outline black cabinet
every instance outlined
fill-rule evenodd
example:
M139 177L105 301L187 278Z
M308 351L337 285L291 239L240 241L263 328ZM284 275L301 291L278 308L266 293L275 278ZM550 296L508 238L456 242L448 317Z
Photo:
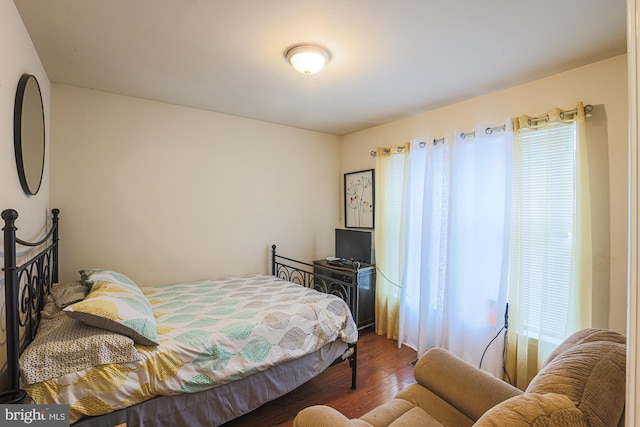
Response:
M362 264L356 266L348 265L334 265L329 263L325 260L318 260L314 262L314 274L321 280L325 277L347 283L352 285L353 289L353 297L355 302L354 319L359 329L375 325L375 284L376 270L374 265Z

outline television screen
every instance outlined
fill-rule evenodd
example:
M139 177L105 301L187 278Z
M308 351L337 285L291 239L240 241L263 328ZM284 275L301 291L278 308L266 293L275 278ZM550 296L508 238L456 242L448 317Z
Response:
M335 229L335 257L347 260L352 260L367 264L371 264L372 260L372 233L367 231L363 231L343 229Z

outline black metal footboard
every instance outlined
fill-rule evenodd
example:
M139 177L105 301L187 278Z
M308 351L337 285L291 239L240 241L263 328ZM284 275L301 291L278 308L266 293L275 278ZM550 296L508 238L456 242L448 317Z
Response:
M321 292L338 296L346 302L350 310L354 320L357 318L357 283L351 283L334 278L314 271L314 265L282 256L276 254L276 245L272 245L271 268L272 274L277 277ZM357 343L351 345L347 353L333 363L338 363L348 359L352 372L352 383L351 388L355 390L357 385Z

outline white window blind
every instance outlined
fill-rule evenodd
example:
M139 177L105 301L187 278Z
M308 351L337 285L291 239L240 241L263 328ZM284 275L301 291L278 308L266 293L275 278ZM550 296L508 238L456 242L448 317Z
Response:
M512 195L512 221L510 271L510 295L517 286L518 303L523 327L529 337L558 343L563 339L570 302L570 289L573 252L572 243L572 234L574 219L575 192L574 187L576 132L575 124L558 123L536 130L523 130L520 136L520 144L516 143Z
M389 272L395 278L399 277L400 272L399 259L401 240L401 234L404 191L393 191L388 196L390 215L386 215L387 221L385 225L388 231L386 242L388 246L387 254L393 254L396 258L392 264L397 267L393 271ZM406 154L395 154L390 156L389 173L390 188L401 189L405 188L405 168Z

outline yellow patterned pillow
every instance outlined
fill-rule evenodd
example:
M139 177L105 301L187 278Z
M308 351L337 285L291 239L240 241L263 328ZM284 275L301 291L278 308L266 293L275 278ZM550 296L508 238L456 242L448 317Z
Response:
M92 285L91 290L84 300L68 306L64 310L68 316L89 325L119 333L132 338L136 343L146 345L158 345L158 336L155 319L150 303L135 283L122 274L101 270L94 270L88 276L88 280Z

